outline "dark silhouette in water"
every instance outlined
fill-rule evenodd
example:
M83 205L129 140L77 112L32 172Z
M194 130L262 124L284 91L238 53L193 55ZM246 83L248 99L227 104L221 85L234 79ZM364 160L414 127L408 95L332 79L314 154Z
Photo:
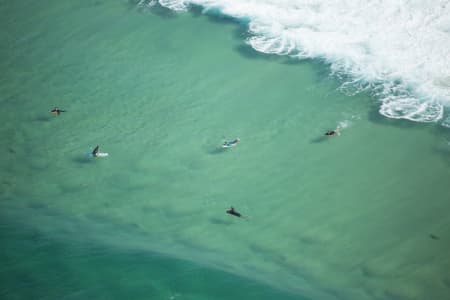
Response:
M317 137L311 140L311 143L321 143L327 140L327 137L325 136L321 136Z
M224 220L217 218L211 218L209 219L210 223L218 225L231 225L232 223L232 222L228 220Z
M55 115L60 115L60 113L65 112L67 111L63 110L62 110L57 107L56 107L54 108L50 111L50 112Z
M336 130L330 130L325 133L325 136L329 136L340 135L339 128L334 129Z
M247 218L241 214L234 209L234 207L229 208L231 209L226 210L226 214L227 213L231 215L235 215L234 216L242 218Z
M218 154L223 153L228 149L221 147L216 147L213 149L208 150L208 153L213 154Z
M93 157L98 157L99 145L97 145L94 149L91 154L92 154Z
M235 140L229 141L224 141L224 143L222 145L223 148L227 148L237 145L237 143L241 140L238 138L233 139Z
M429 236L430 238L435 240L439 240L439 237L433 234L429 234Z

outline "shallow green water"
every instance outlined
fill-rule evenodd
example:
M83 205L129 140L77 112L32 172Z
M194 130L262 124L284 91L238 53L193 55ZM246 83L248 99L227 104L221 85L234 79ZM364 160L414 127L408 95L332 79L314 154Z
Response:
M189 262L175 259L151 252L128 249L106 247L85 239L69 240L51 237L33 229L22 230L22 224L10 220L1 223L2 258L4 263L0 275L2 286L1 299L8 299L240 299L244 296L249 299L298 299L296 296L281 292L268 286Z
M158 8L148 12L123 1L83 1L75 5L68 1L26 1L1 4L1 86L1 162L1 235L5 265L0 270L2 297L8 299L55 298L82 299L167 299L172 296L189 299L286 299L304 297L320 299L446 299L450 292L450 242L449 197L450 133L436 126L384 119L377 114L377 102L364 94L350 97L338 92L339 83L328 77L328 69L319 62L298 62L259 54L244 45L245 27L224 19L205 17L196 12L177 14ZM105 159L88 159L85 154L98 144L111 156ZM231 204L250 218L246 222L223 213ZM323 132L343 123L341 137L322 139ZM221 142L240 136L241 143L229 151L220 151ZM47 112L55 105L69 111L57 118ZM58 277L71 279L59 287ZM238 287L229 294L229 286Z

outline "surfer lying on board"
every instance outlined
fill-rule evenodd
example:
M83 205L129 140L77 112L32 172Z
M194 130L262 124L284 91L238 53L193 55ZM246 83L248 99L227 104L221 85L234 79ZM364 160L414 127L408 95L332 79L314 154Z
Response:
M57 107L56 107L54 108L50 111L50 112L55 115L60 115L60 113L65 112L67 111L63 110L62 110Z
M237 145L237 143L241 140L238 138L236 138L232 141L224 141L224 144L223 142L222 147L226 148L231 147Z
M330 130L325 133L325 136L329 136L340 135L339 128L339 127L333 130Z
M226 210L226 214L227 213L231 215L233 215L237 217L247 218L241 214L234 209L234 207L229 208L231 209Z

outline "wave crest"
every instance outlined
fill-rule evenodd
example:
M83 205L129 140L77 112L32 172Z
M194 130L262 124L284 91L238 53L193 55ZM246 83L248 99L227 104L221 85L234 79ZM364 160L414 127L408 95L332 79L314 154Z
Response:
M256 50L267 54L287 55L300 58L320 58L330 65L332 74L341 75L344 79L342 89L356 92L369 89L381 100L380 113L391 118L401 118L422 122L433 122L442 119L444 106L450 106L450 8L449 1L434 1L430 2L414 0L393 1L357 0L352 1L320 0L158 0L162 6L179 11L186 10L192 4L204 7L206 14L210 9L234 18L247 20L251 35L246 42Z

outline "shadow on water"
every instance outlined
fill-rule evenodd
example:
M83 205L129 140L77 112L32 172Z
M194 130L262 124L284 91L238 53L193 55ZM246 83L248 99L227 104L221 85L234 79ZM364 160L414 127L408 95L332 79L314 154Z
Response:
M429 237L430 238L434 240L439 240L440 238L441 237L434 235L436 234L431 234L430 232Z
M234 224L230 221L224 220L219 218L213 217L209 219L209 222L213 224L220 225L229 225Z
M209 149L206 151L210 154L215 155L220 154L226 152L227 149L220 147L215 147L210 149Z
M325 136L318 136L320 137L316 137L312 139L311 138L311 143L321 143L325 142L328 138Z
M94 160L86 155L82 156L78 155L74 157L73 156L72 160L74 163L79 164L89 164L93 163Z
M44 116L45 115L41 115L35 118L35 120L39 122L49 122L51 120L51 116L46 115Z

